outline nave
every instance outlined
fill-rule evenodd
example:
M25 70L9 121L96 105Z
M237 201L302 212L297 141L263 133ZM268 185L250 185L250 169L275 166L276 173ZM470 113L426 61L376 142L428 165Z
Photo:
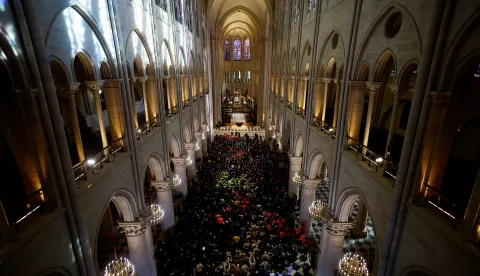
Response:
M161 275L313 275L311 259L308 249L305 234L305 225L298 222L298 209L294 198L288 197L286 182L279 179L283 170L276 165L275 154L270 152L268 145L258 137L251 139L238 136L216 135L209 148L209 154L203 161L198 180L193 182L187 197L179 208L177 224L169 235L167 244L157 246L156 258L163 261L158 263L157 272Z

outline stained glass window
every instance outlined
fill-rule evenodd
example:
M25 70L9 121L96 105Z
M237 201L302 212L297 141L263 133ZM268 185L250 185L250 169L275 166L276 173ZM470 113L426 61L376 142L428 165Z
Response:
M251 57L250 50L250 40L247 38L244 43L245 44L244 47L244 60L249 61Z
M225 42L225 51L224 60L229 61L230 59L230 43L228 39L226 39Z
M182 10L182 0L174 0L175 16L175 20L179 22L179 23L183 23Z
M296 25L299 19L300 13L300 1L298 0L296 0L294 14L294 25Z
M307 12L309 13L314 9L317 7L317 0L309 0L308 6L307 8Z
M237 38L237 39L234 40L233 49L233 56L235 61L240 61L241 59L242 52L241 47L241 40Z

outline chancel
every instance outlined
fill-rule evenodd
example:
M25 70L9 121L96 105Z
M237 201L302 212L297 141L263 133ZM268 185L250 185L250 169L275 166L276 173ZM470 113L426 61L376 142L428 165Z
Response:
M480 275L480 62L480 1L432 0L65 0L0 0L0 77L3 96L0 102L0 171L0 275L53 276L152 276L156 275L293 276L423 276Z

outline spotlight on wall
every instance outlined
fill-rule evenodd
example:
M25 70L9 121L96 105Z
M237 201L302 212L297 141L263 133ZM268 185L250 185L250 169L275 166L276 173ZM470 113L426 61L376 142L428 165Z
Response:
M378 159L377 157L375 161L378 163L382 163L384 161L383 158L379 157Z
M94 169L95 165L95 161L92 157L91 159L87 159L86 164L91 168L92 174L95 174Z

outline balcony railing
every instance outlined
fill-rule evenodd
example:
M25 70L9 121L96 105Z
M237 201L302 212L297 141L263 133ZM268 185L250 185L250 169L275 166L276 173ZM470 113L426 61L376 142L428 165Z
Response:
M192 97L193 102L196 102L197 100L197 96L196 95Z
M189 99L185 100L182 102L182 108L184 109L189 106Z
M375 171L381 171L383 177L396 179L396 176L398 168L397 164L389 160L385 160L381 154L376 153L370 149L363 145L357 140L351 137L347 136L348 140L347 150L352 150L356 152L357 159L360 155L360 160L367 162L368 167L375 167ZM392 186L396 185L393 181Z
M459 217L459 205L449 198L441 193L440 191L433 187L425 183L422 190L423 196L423 200L422 205L426 208L433 207L437 210L448 219L452 221L452 228L456 228L457 224L457 217Z
M173 117L176 113L177 115L177 106L173 106L175 107L171 107L170 109L166 110L166 114L165 114L167 118Z
M303 108L299 107L297 107L297 115L301 116L304 120L306 117L306 112Z
M16 210L19 212L13 224L13 227L17 233L20 231L19 224L31 215L39 211L45 211L46 207L44 195L43 187L37 190L29 195L25 197L25 201L22 203L28 208L26 208L22 210Z
M137 135L136 133L137 140L139 140L144 137L153 132L155 127L159 126L157 118L159 117L157 116L145 123L146 124L142 127L137 129Z
M318 127L319 130L332 139L334 139L336 136L336 128L330 125L323 121L318 117L314 116L313 122L313 126Z
M92 158L89 158L73 166L74 175L76 180L83 179L87 180L87 170L90 169L94 172L95 168L103 168L104 162L114 162L116 153L124 149L124 137L121 137L108 146L104 148Z
M284 101L284 97L280 96L279 99L280 102L283 102Z
M292 109L293 103L291 101L287 101L287 108Z

